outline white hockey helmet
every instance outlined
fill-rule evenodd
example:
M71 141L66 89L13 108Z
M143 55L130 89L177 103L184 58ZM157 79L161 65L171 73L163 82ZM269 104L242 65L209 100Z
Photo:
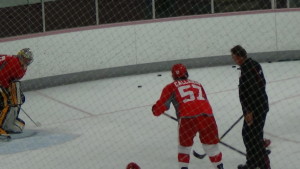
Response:
M23 61L23 63L27 65L27 66L31 64L33 61L33 54L30 50L29 48L25 48L23 49L22 49L18 52L17 57Z

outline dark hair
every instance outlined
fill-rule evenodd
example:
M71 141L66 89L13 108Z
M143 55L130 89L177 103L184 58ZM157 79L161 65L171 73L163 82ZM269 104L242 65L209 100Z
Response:
M177 80L184 80L188 79L189 75L187 71L184 76L174 79Z
M239 45L234 46L231 50L231 53L238 56L243 57L247 58L245 57L247 57L247 53L245 49L241 46Z

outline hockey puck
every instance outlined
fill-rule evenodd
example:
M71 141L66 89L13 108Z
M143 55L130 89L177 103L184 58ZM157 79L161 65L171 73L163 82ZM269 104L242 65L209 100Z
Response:
M234 66L233 64L232 68L236 68L235 64Z
M138 88L142 88L142 85L139 85Z
M160 74L156 75L159 76L163 76Z

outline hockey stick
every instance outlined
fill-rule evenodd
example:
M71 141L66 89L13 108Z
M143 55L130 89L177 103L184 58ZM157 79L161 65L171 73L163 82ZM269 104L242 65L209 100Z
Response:
M220 139L221 140L231 131L233 127L239 123L239 122L243 117L243 115L240 117L239 118L236 122L232 124L230 128L220 137ZM205 154L200 154L194 151L193 150L193 155L197 158L202 159L207 155ZM228 144L222 142L220 141L221 144L224 143L222 144L226 146ZM228 148L229 146L230 145L227 146Z
M20 107L20 108L24 113L36 126L36 127L40 127L41 125L41 123L37 121L37 122L34 121L25 111L25 110Z
M162 114L178 122L178 119L166 113L164 113Z
M242 155L246 156L246 153L243 152L235 148L228 144L221 141L220 140L220 144L221 144L239 153Z
M219 143L243 155L246 156L246 153L243 152L229 145L228 144L221 141ZM243 117L243 114L227 131L221 136L220 140L226 136L232 129ZM193 155L197 158L202 159L207 155L205 154L202 155L198 153L194 150L193 151ZM176 121L177 121L179 120L174 117L166 113L164 113L164 115Z

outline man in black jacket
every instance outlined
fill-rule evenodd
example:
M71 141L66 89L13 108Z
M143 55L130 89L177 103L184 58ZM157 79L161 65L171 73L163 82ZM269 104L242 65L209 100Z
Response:
M270 161L268 155L264 146L263 133L267 112L269 111L268 97L265 90L266 85L266 81L264 77L263 71L260 64L252 59L247 57L247 52L242 46L238 45L231 49L231 54L233 59L235 63L239 65L241 70L241 74L239 80L239 96L242 109L244 116L244 122L242 132L243 139L246 149L247 157L247 161L245 165L239 165L237 169L255 169L257 166L261 169L271 169L270 165Z

